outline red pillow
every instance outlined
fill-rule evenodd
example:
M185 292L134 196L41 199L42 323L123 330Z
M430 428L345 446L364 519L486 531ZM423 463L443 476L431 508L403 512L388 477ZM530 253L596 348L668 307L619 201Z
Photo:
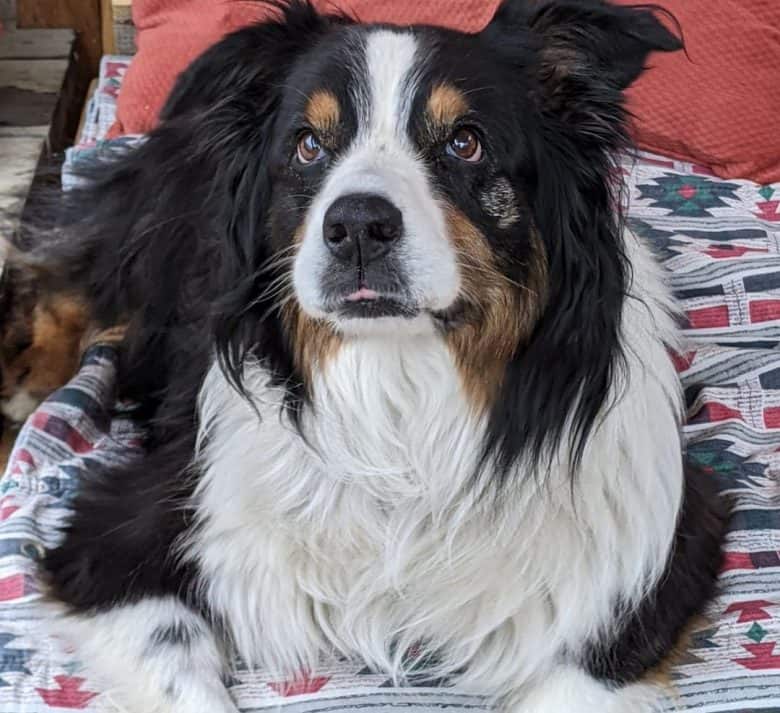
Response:
M780 182L780 1L770 0L653 0L672 12L681 26L686 48L685 52L653 54L649 61L650 68L629 91L629 105L635 116L635 139L641 148L679 159L705 165L721 178L747 178L760 183ZM616 0L621 4L633 4L638 0Z
M635 139L641 148L710 167L718 175L725 178L744 177L763 183L780 181L780 83L776 69L780 66L780 2L773 0L655 0L675 15L683 30L687 53L653 54L650 59L651 71L646 72L629 92L629 105L636 118ZM252 0L133 0L133 16L137 29L138 53L126 75L118 103L117 120L109 135L148 132L152 127L175 78L192 59L227 32L267 16L268 6ZM325 12L338 6L361 20L409 24L422 23L442 25L465 31L478 31L489 22L501 0L329 0L315 0L315 5ZM622 4L635 4L638 0L616 0Z
M127 133L146 133L152 128L177 75L197 56L227 33L246 25L266 18L270 11L267 4L253 0L134 0L132 10L136 33L137 53L125 76L117 105L117 118L109 133L109 137ZM476 32L483 28L493 16L500 0L356 0L314 0L314 4L322 13L338 9L362 21L401 24L430 24L441 25L467 32Z

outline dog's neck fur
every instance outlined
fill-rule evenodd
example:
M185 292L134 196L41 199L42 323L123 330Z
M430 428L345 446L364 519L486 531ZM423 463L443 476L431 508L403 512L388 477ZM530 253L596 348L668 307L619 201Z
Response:
M196 497L201 524L186 550L199 560L216 613L231 611L232 635L244 660L279 670L313 666L320 653L336 650L405 676L404 650L421 641L438 659L438 674L469 669L462 683L478 682L481 689L500 692L517 685L518 662L527 662L526 677L549 654L564 648L574 655L613 615L615 606L639 599L659 577L667 560L682 493L681 449L677 426L680 404L678 381L665 348L676 334L666 290L646 248L627 235L627 250L637 277L623 308L625 363L613 387L613 408L606 412L590 440L574 481L562 455L549 473L534 473L520 464L509 483L511 508L497 508L489 487L490 473L474 479L486 422L469 407L445 343L433 335L385 341L375 337L348 340L314 381L314 403L303 412L302 436L279 414L283 395L260 364L249 369L247 383L263 419L227 383L216 365L204 384L201 401L203 477Z

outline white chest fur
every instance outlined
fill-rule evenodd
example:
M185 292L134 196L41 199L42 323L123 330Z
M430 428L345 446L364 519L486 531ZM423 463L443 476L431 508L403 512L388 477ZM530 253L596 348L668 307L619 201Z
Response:
M481 498L473 477L485 425L471 413L445 345L435 336L412 336L394 341L366 338L346 343L314 385L315 404L302 418L306 440L278 414L282 392L271 385L262 366L249 368L247 381L263 419L229 386L215 366L204 384L201 407L204 475L196 499L202 526L187 544L188 555L200 561L209 600L227 621L240 654L247 661L277 670L312 669L323 652L352 655L403 677L402 651L421 641L437 653L443 671L469 670L462 682L495 692L514 687L566 650L571 653L610 624L616 600L638 598L660 573L670 546L680 502L682 475L676 420L678 405L676 378L658 335L660 314L647 299L643 304L628 300L624 322L627 367L618 401L590 440L573 492L563 463L542 485L532 472L520 472L500 498Z

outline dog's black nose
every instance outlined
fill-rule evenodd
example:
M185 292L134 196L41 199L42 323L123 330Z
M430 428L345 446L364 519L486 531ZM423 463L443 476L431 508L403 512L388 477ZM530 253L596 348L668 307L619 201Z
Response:
M342 197L333 202L326 212L323 223L323 234L326 245L334 256L342 262L366 265L386 254L401 237L403 230L403 219L400 210L386 199L378 195L368 194L350 194Z

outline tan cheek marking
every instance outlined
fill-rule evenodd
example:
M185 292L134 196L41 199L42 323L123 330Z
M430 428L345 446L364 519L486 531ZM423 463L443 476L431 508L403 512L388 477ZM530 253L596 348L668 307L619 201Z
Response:
M447 335L448 344L455 358L467 394L478 411L484 410L491 404L502 381L506 366L518 347L528 338L544 306L547 274L543 248L540 241L535 240L533 263L528 266L526 285L516 285L497 268L492 250L483 234L458 210L450 206L445 209L450 238L457 253L461 272L461 297L466 305L466 320Z
M304 239L306 231L307 225L307 221L304 221L294 232L292 241L294 254L297 255L297 253L300 249Z
M450 127L461 117L468 112L469 106L461 91L449 84L439 84L432 91L427 104L427 113L433 125L439 127Z
M295 367L306 381L306 387L310 388L314 371L322 369L338 350L341 338L328 323L305 314L295 300L291 299L286 302L282 312L282 319L292 348ZM298 228L293 236L294 250L296 254L303 243L303 239L306 233L306 222L304 221Z
M304 378L307 388L311 388L313 374L317 371L322 371L325 366L336 354L341 344L341 338L328 323L322 320L314 319L303 313L298 305L291 302L284 307L282 316L292 349L294 363L299 372Z
M304 116L313 129L323 133L332 131L339 125L340 119L340 105L336 96L327 90L317 90L312 94L307 103Z
M341 338L326 321L311 318L305 314L294 300L288 300L282 311L282 318L293 352L294 365L306 381L307 388L310 388L314 371L323 369L325 364L335 355L341 343ZM299 250L305 235L307 223L305 221L296 231L293 237L293 243L295 251Z

